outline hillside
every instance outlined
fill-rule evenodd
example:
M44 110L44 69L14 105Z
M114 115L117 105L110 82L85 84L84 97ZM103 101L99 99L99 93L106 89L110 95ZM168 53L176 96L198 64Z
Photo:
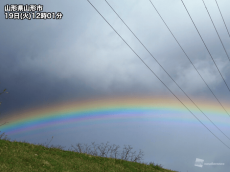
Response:
M51 147L49 148L45 146L41 145L37 145L24 142L20 142L5 140L0 140L0 171L8 172L12 171L23 172L27 172L36 171L40 172L44 171L63 172L71 172L78 171L82 172L93 171L97 172L102 171L109 171L114 172L118 171L120 172L125 171L129 172L134 171L142 171L149 172L147 171L158 172L172 172L171 170L163 169L160 165L148 164L133 162L117 159L94 156L88 154L80 153L72 151L67 151L57 148Z

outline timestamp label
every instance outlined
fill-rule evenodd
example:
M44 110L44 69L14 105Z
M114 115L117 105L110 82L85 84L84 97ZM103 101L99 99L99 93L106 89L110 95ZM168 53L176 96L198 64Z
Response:
M63 15L63 13L61 12L42 12L43 10L43 5L39 4L33 4L27 5L29 4L24 5L20 4L10 4L12 5L6 4L4 7L5 20L6 19L23 20L28 19L26 20L37 19L45 19L43 20L50 19L62 19Z

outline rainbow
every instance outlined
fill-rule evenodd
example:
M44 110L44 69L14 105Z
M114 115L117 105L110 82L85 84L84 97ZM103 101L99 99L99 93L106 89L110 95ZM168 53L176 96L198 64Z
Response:
M138 123L145 122L156 122L173 123L194 124L201 125L182 104L175 98L167 96L150 96L148 97L125 97L107 98L93 99L81 101L73 101L58 103L47 106L33 108L24 110L20 112L13 112L6 117L1 119L1 123L8 122L8 123L0 127L0 131L8 135L11 135L21 133L26 133L31 134L35 132L45 132L47 127L54 126L61 128L64 124L68 124L68 127L71 127L71 124L79 125L86 124L83 122L91 122L90 126L99 121L102 123L107 124L114 122L134 122ZM216 118L215 123L217 125L223 125L228 127L230 123L230 118L226 112L222 109L220 105L214 102L203 99L194 100L199 107L209 118ZM185 104L198 118L204 115L189 101L182 100ZM229 107L227 102L223 103L224 107ZM207 118L205 118L205 122L209 122ZM225 109L230 112L229 108ZM225 120L220 121L221 118Z

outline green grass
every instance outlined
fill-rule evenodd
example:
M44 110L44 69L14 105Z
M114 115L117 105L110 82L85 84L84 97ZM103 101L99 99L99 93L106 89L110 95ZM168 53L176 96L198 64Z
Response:
M2 140L2 135L0 135L0 171L3 172L39 172L44 172L48 171L52 172L72 172L76 171L83 172L121 172L125 171L129 172L138 171L142 171L149 172L147 171L156 172L173 172L170 170L165 169L160 165L156 165L152 163L147 164L143 163L134 162L116 158L109 158L98 156L94 156L91 154L82 153L70 150L67 151L57 147L52 146L50 147L40 144L32 144L25 142L10 141L6 136ZM103 147L97 147L100 149ZM126 150L131 150L130 148Z
M77 149L72 146L74 150L69 150L67 151L62 149L62 146L54 146L48 147L48 145L36 144L31 144L26 142L10 141L10 139L6 137L5 133L0 134L0 172L56 172L77 172L75 171L84 172L134 172L138 171L142 172L174 172L171 170L163 169L162 165L151 163L148 164L139 162L142 156L141 150L137 156L131 152L132 148L129 146L124 148L122 154L120 160L117 155L119 154L117 150L120 147L115 145L108 147L108 144L101 146L97 146L93 144L93 151L87 145L84 151L82 145L77 143ZM0 95L4 93L7 90L5 89ZM110 157L107 156L110 151ZM113 152L115 156L111 155ZM0 124L0 126L4 125L5 124ZM99 153L96 151L99 150ZM130 161L127 160L130 158Z

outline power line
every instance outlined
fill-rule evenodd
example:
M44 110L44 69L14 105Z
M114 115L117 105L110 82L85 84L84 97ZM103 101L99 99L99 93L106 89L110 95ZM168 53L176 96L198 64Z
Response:
M185 92L178 84L171 76L163 67L152 54L140 40L133 32L129 27L118 14L114 9L107 1L108 0L105 0L106 2L110 7L117 15L126 26L130 31L142 45L148 52L158 64L158 65L162 66L161 67L174 82L180 89L192 102L206 117L216 128L230 140L230 138L220 129L213 123L213 121L208 118L205 114L196 104Z
M230 38L230 35L227 27L223 17L221 11L217 2L217 0L215 0L220 13L224 23L229 36Z
M219 38L222 45L229 60L230 62L230 58L226 50L222 41L216 28L214 23L208 10L205 4L204 0L202 0L207 11L211 20L214 27Z
M186 56L187 58L190 62L199 75L202 79L203 81L206 85L215 98L219 103L225 111L229 116L230 117L229 113L228 113L224 107L214 93L208 85L204 79L195 66L191 60L188 56L187 54L182 47L172 32L162 17L156 8L151 1L151 0L150 1L151 3L154 8L164 23L174 38L182 50Z
M189 112L191 112L191 113L204 127L210 131L208 132L210 132L221 142L227 147L228 147L229 150L230 148L230 147L229 147L220 139L210 130L208 129L210 128L207 128L205 124L202 123L189 109L174 93L170 90L167 86L153 71L143 60L129 45L120 35L110 24L103 16L93 5L89 0L87 0L91 5L101 16L110 26L118 35L126 44L138 57L151 72L155 75L168 90L181 102Z
M212 56L205 43L197 28L193 20L192 19L192 18L189 13L183 1L184 0L181 0L187 12L195 27L199 35L207 50L214 63L220 74L222 78L225 83L225 84L227 87L230 93L230 88L228 86L221 73L214 60Z

